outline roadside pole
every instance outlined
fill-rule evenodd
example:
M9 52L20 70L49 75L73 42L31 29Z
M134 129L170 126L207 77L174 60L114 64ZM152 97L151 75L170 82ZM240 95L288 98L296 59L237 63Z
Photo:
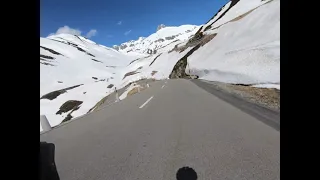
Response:
M115 94L116 92L115 96L116 98L115 102L116 102L120 101L117 89L116 88L115 86Z
M40 123L43 130L43 132L45 132L51 130L52 128L49 122L48 121L48 120L45 115L40 115Z

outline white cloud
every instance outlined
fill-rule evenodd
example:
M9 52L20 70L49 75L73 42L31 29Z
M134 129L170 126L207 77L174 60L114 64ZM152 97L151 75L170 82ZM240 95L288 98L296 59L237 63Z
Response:
M97 34L97 30L93 29L91 29L86 35L87 38L90 38L96 35Z
M123 24L122 23L122 21L120 21L116 24L119 25Z
M48 36L60 34L65 34L80 35L82 34L81 30L77 29L70 28L70 27L65 25L65 26L58 28L58 30L54 33L50 33ZM95 36L97 34L97 30L95 29L91 29L86 35L87 39L88 38Z
M128 30L130 31L127 31L123 34L126 35L130 34L132 30Z
M81 35L81 31L77 29L70 28L69 26L62 26L64 27L60 27L56 32L57 33L53 33L49 34L50 37L50 35L65 34L80 35Z

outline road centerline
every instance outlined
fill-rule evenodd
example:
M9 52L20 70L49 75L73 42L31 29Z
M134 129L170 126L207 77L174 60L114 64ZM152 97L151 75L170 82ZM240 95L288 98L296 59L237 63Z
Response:
M146 102L142 104L139 108L143 108L147 103L153 99L153 96L151 96Z

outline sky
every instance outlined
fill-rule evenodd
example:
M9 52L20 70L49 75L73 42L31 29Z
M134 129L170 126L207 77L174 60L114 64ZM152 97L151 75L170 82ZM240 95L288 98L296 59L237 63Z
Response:
M135 40L142 36L146 37L156 32L157 26L161 24L168 26L177 26L185 24L200 25L205 23L229 0L124 0L120 1L116 0L40 0L40 37L46 37L51 34L67 33L85 36L99 44L108 46L117 45L130 40Z

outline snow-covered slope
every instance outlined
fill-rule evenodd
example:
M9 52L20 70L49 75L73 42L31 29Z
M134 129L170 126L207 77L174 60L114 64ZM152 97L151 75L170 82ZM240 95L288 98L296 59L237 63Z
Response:
M198 75L200 79L232 83L247 84L280 84L280 0L263 1L259 0L240 0L222 17L214 23L211 24L218 16L204 26L201 31L204 35L217 34L212 40L200 48L188 57L188 64L187 71L191 71L192 74ZM229 2L223 10L227 9Z
M192 25L182 25L177 27L173 27L165 26L162 24L161 26L160 24L157 31L146 38L145 37L141 37L136 40L132 40L121 44L120 46L116 45L113 46L113 48L121 52L128 53L133 52L145 54L154 54L159 53L165 51L164 47L171 43L179 41L181 42L186 40L198 30L200 26Z
M280 0L233 0L226 4L215 16L202 26L186 25L175 27L165 27L161 25L156 32L148 37L125 43L111 48L100 45L83 37L66 34L60 34L40 39L40 114L46 115L53 127L65 119L77 117L87 113L91 109L103 98L114 91L115 86L118 90L132 82L145 78L163 79L170 77L181 77L185 74L196 75L201 79L239 84L251 84L257 87L273 87L280 88ZM74 104L74 108L68 108Z
M111 48L99 45L80 36L65 34L61 34L44 38L40 38L40 97L52 92L77 85L79 86L62 93L55 97L55 93L49 94L49 99L47 98L40 99L40 113L46 115L52 126L59 124L67 115L69 111L60 115L56 114L63 103L69 100L75 100L82 101L81 107L72 113L73 118L74 117L84 114L109 92L114 90L106 87L111 84L118 86L122 78L122 68L126 66L129 62L138 57L125 55Z

